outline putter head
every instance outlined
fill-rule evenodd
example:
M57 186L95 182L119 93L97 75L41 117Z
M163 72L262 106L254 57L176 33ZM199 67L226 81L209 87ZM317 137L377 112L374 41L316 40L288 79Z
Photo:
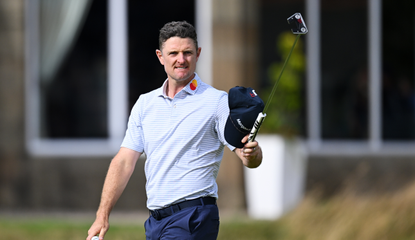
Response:
M288 18L287 19L288 22L291 27L292 33L295 34L305 34L308 32L308 28L307 28L302 16L301 13L296 13L294 14Z

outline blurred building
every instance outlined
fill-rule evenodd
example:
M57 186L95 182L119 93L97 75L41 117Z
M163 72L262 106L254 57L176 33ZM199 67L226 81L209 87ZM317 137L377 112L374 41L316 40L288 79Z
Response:
M297 116L298 123L296 135L305 140L308 150L307 190L317 187L326 194L332 194L343 188L344 184L353 183L356 189L363 192L394 191L413 180L415 148L415 90L414 86L415 2L402 0L335 1L319 0L188 0L177 3L173 1L95 0L1 0L0 8L0 209L28 209L41 210L60 209L93 210L97 208L104 179L111 158L116 154L123 137L129 112L139 95L161 86L166 76L155 55L158 44L158 30L169 20L186 20L196 26L202 52L197 71L204 81L225 91L237 85L252 86L261 93L271 86L270 65L284 60L277 46L278 37L290 29L285 19L297 11L302 13L309 29L299 46L307 60L304 71L300 76L301 104ZM221 208L237 212L245 207L242 164L227 150L218 177ZM131 209L145 209L144 157L140 162L116 208L120 210Z

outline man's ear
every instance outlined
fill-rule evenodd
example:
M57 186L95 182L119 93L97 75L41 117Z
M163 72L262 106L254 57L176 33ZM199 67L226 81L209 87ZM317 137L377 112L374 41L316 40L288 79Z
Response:
M197 50L197 61L199 57L201 52L201 48L200 46Z
M161 64L164 65L164 61L162 53L162 51L158 49L156 50L156 54Z

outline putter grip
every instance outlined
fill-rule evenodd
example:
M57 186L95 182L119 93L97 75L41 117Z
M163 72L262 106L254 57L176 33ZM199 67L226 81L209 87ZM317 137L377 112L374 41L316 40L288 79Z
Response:
M266 116L266 114L264 114L261 112L260 112L254 124L253 128L252 128L248 138L248 142L252 142L254 141L257 134L263 121Z

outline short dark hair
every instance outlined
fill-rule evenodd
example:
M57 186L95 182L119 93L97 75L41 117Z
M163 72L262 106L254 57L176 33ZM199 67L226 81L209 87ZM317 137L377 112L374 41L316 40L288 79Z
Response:
M163 45L169 38L174 37L187 38L191 38L194 42L196 49L198 49L197 35L194 26L189 23L185 21L174 21L172 22L167 23L160 29L159 38L159 49L161 50L163 46Z

